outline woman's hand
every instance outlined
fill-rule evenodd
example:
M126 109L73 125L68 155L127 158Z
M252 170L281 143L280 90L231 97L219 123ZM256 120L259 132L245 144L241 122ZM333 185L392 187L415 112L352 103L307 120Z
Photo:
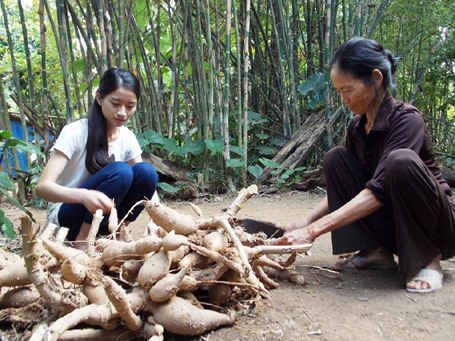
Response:
M311 229L307 227L303 228L295 229L291 231L285 233L283 237L276 239L274 242L275 245L293 245L312 244L316 238L312 236Z
M159 236L159 226L158 226L154 223L152 219L151 218L145 229L142 237L153 236Z
M113 200L100 191L94 190L86 190L82 198L82 203L87 209L90 213L94 214L97 209L101 209L104 215L108 215L111 211L113 206Z

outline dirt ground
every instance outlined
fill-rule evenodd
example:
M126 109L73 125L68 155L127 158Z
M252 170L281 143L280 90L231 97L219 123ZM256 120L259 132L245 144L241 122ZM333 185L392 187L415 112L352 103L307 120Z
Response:
M270 299L258 299L250 311L239 314L234 326L213 331L191 340L232 341L249 340L253 341L272 340L404 340L455 340L455 284L452 279L455 273L455 258L442 262L444 273L444 285L441 290L430 294L412 294L405 291L405 277L397 274L396 270L374 270L344 273L333 273L323 268L340 260L331 254L330 235L325 235L316 240L310 251L310 255L299 257L295 264L297 271L304 276L307 282L305 286L298 286L292 283L281 282L278 289L270 290ZM237 216L248 217L267 218L284 224L311 210L322 197L321 194L306 192L283 192L271 195L259 195L251 198ZM221 213L233 200L235 196L217 196L198 199L192 202L199 206L205 216L213 216ZM129 226L139 234L148 222L147 214L143 212L137 221ZM189 213L193 212L187 202L163 201L169 206ZM21 211L14 209L8 209L5 214L18 227ZM46 212L33 210L33 214L38 224L44 224ZM167 334L165 340L169 341L189 339ZM253 302L242 302L247 306Z

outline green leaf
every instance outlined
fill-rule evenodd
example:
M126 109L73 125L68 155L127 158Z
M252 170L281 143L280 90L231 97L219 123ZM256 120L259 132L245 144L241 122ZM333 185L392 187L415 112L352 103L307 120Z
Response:
M13 136L11 132L7 130L4 130L0 131L0 139L8 139L13 137Z
M16 138L9 138L5 144L4 145L4 149L10 148L13 147L18 147L19 145L26 146L27 144L23 141Z
M195 140L194 142L189 138L184 140L184 144L181 148L184 152L185 154L190 153L196 156L200 155L203 151L204 151L205 147L204 143L200 140Z
M319 93L325 90L325 77L324 73L316 73L308 78L308 79L300 84L297 89L299 94L302 95L306 96L309 92L313 91L315 93Z
M8 176L6 173L2 172L1 174L0 172L0 186L6 188L10 190L12 190L15 188L14 183Z
M149 143L142 135L138 134L136 134L136 137L139 144L142 150L144 150L149 144Z
M178 192L178 188L174 187L168 183L160 182L158 183L158 187L159 187L165 191L170 193L174 193Z
M16 233L15 233L13 224L9 219L5 217L3 210L0 210L0 229L2 233L6 238L11 239L15 239L16 237Z
M262 140L268 139L269 137L269 135L267 134L258 133L260 134L255 134L256 137Z
M248 172L252 174L256 179L262 174L262 170L264 170L258 165L252 165L247 167Z
M237 146L231 145L230 146L230 152L237 154L241 156L245 156L243 148Z
M291 175L296 171L295 168L289 168L291 169L287 169L283 174L284 177L284 175L288 177L290 175Z
M31 154L35 153L39 156L44 156L44 155L39 147L40 146L35 145L31 143L27 143L23 144L18 144L16 147L17 151L23 153L23 152L27 152Z
M143 133L143 137L151 144L159 145L163 145L164 143L164 137L155 131L149 129Z
M185 153L180 150L179 149L176 143L177 143L175 139L162 138L163 144L163 148L164 150L172 152L178 155L184 155Z
M205 139L204 142L207 148L211 151L212 155L215 155L217 152L222 153L224 149L224 142L220 140L213 140Z
M258 150L261 155L275 155L277 151L276 150L275 148L265 147L257 147L254 149Z
M271 168L280 168L281 170L282 166L281 165L269 159L263 158L259 158L259 161L265 166Z
M244 165L245 163L246 162L242 159L232 158L234 159L231 159L227 160L226 165L226 167L232 167L232 168L236 167L240 167Z
M35 222L35 220L33 217L32 213L25 208L18 200L12 197L4 187L0 187L0 192L1 192L17 207L23 211L30 217L33 222Z

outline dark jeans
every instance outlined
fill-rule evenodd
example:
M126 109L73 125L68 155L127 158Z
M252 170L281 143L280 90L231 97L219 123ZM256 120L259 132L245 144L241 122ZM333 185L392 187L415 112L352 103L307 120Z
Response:
M156 189L158 181L158 176L156 170L148 162L141 162L131 166L124 162L114 162L109 164L86 181L80 188L95 190L105 193L108 197L113 199L116 207L118 216L120 220L124 218L133 205L146 198L150 200ZM74 240L78 234L83 222L91 224L93 216L83 205L79 204L63 203L59 210L58 217L60 226L69 228L68 236L68 240ZM125 220L130 222L135 220L144 208L144 205L138 205L128 216ZM99 234L104 235L108 234L108 215L106 215L100 225Z
M433 175L415 152L407 149L401 149L391 153L388 157L386 167L386 182L387 202L385 206L368 216L338 229L332 232L333 254L341 254L381 246L398 255L399 261L399 272L404 273L414 272L425 266L441 253L444 260L455 255L455 208L453 202L442 189ZM323 166L326 179L329 207L330 213L339 208L356 196L363 189L371 177L361 163L344 147L336 147L327 153Z

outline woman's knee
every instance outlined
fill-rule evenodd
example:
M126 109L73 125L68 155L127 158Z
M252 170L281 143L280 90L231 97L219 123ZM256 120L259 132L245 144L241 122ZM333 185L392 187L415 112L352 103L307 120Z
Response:
M408 149L398 149L393 151L388 155L385 166L385 171L388 176L395 176L406 175L413 167L416 163L417 160L420 160L419 156L412 150Z
M105 168L109 173L107 181L120 187L127 189L130 187L134 177L132 169L127 163L123 162L114 162L109 164Z
M155 190L157 186L158 182L158 174L153 166L146 162L141 162L134 165L133 165L132 169L134 176L135 180L141 183L146 184Z
M338 168L341 162L344 162L346 158L346 155L350 153L346 147L342 146L337 146L328 151L325 156L323 162L323 168L326 172L327 171L334 168Z

